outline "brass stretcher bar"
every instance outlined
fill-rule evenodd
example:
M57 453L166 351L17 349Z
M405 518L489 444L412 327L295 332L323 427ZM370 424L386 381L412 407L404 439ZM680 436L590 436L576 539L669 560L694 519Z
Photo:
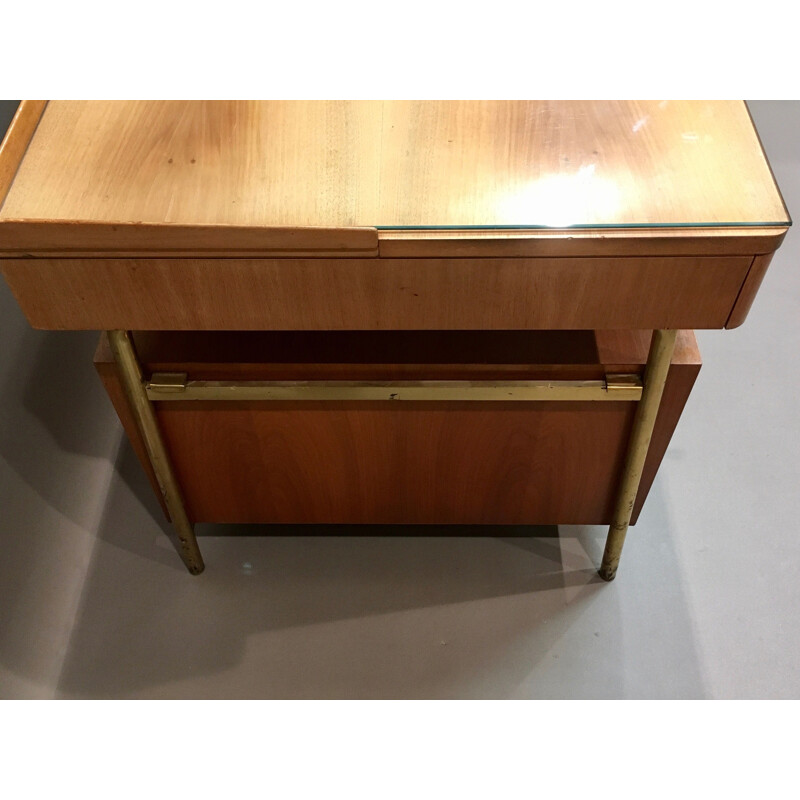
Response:
M150 381L145 383L146 396L152 401L428 401L523 401L638 401L643 393L640 376L624 374L606 376L606 380L560 381L533 380L529 381L429 381L367 382L353 381L188 381L185 373L154 373Z

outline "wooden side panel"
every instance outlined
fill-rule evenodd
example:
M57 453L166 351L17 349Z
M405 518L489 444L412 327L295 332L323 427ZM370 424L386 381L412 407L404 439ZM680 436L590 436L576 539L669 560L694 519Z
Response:
M671 366L643 470L642 478L633 509L631 524L636 523L684 408L701 366L698 360L697 364L675 365Z
M671 365L643 471L642 478L633 511L632 524L636 523L698 374L703 363L693 331L679 330L677 337ZM597 331L596 336L599 361L605 365L608 372L634 372L643 374L652 335L651 331Z
M34 327L52 329L225 330L593 329L724 328L751 263L750 257L693 257L629 258L369 259L8 259L0 265L26 316Z

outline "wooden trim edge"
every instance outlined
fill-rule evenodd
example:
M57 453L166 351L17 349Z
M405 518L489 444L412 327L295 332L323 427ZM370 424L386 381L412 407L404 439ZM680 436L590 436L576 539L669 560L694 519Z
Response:
M22 100L19 105L11 122L5 136L0 143L0 209L9 191L28 146L34 134L47 104L46 100Z
M725 329L733 329L739 327L745 320L753 303L774 253L755 256L735 301L728 319L725 325Z
M241 251L256 252L265 257L276 253L317 252L352 257L376 257L378 253L378 234L374 227L313 227L235 226L220 224L137 223L125 222L91 222L76 220L34 220L0 219L0 252L4 256L19 254L46 257L54 252L89 251L98 256L116 252L137 253L145 257L154 251L169 252L178 258L186 251L234 255Z
M499 257L620 256L667 255L693 256L710 255L752 255L773 253L781 244L789 227L741 227L719 228L703 228L641 229L511 230L466 230L418 231L378 230L380 257L385 258L414 258Z

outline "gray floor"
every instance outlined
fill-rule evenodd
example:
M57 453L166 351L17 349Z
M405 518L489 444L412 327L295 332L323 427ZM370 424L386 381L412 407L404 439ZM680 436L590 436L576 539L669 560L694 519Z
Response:
M698 334L705 364L639 523L628 538L618 581L607 585L594 577L605 535L601 528L507 529L492 531L497 537L386 537L225 537L223 529L205 526L199 531L208 569L200 579L187 575L168 543L155 501L90 364L96 334L31 331L2 280L0 288L0 698L72 697L191 698L265 697L506 698L787 698L800 696L800 539L796 532L800 509L800 336L800 236L792 230L772 265L749 319L739 330ZM789 209L800 216L800 103L755 102L751 108Z

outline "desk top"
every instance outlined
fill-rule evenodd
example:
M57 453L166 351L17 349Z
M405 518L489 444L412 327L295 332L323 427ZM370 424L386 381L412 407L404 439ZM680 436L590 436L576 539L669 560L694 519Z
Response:
M140 223L334 229L362 227L392 230L546 229L781 228L791 223L746 107L742 102L678 101L50 101L43 112L0 209L0 222Z
M0 149L0 267L30 321L38 327L159 330L411 330L722 328L742 324L773 254L791 223L744 102L366 101L112 101L108 102L24 101Z

